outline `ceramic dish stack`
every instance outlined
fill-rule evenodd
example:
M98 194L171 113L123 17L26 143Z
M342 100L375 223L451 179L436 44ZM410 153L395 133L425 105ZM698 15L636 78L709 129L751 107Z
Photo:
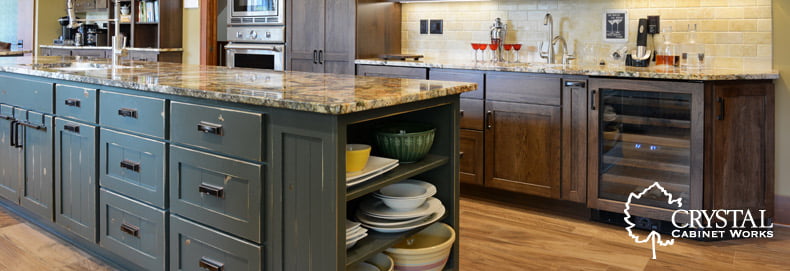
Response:
M360 223L346 220L346 249L353 247L357 242L367 236L367 229L363 228Z
M443 216L446 210L440 201L432 196L437 192L435 185L422 181L410 179L382 188L371 197L365 199L361 202L355 215L358 221L365 227L378 232L389 233L402 232L428 225L437 221Z
M374 156L370 156L364 169L360 171L347 173L346 176L346 181L347 187L349 187L362 183L375 177L385 173L393 169L399 165L398 160Z
M380 253L363 262L353 265L346 269L346 271L394 271L394 263L393 259L389 256L383 253Z

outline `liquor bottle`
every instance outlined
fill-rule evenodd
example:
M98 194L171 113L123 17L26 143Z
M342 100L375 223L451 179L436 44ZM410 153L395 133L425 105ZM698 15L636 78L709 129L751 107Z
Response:
M665 27L661 34L662 43L658 47L656 50L656 66L676 66L680 57L677 51L677 47L671 40L670 36L672 32L672 27Z

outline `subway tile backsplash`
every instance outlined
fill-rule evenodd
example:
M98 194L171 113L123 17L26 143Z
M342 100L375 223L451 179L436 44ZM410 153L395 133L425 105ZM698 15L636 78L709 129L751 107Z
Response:
M661 15L661 28L668 26L673 27L672 41L679 44L688 40L687 25L697 24L699 42L706 44L707 65L724 68L770 69L772 64L772 18L771 0L550 0L494 0L490 1L464 2L405 3L402 7L402 53L417 53L433 58L473 59L470 42L484 42L489 40L489 29L495 18L500 17L509 26L508 41L523 43L526 49L522 49L522 59L535 62L544 61L538 57L538 45L548 36L548 30L543 24L544 15L549 11L554 17L554 35L560 34L566 39L571 50L580 53L584 43L601 43L605 47L624 45L633 46L635 42L635 30L639 18L645 18L649 15ZM602 17L606 9L624 9L628 11L629 23L628 44L604 42ZM421 19L444 19L444 35L419 35Z

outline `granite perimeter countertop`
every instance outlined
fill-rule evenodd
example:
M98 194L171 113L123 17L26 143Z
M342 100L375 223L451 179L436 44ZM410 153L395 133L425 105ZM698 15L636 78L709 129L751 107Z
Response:
M222 66L206 66L159 62L121 61L124 67L113 69L108 68L79 71L67 68L77 59L70 57L47 56L0 58L0 72L20 74L92 84L215 100L329 114L345 114L468 92L476 89L477 85L473 83L368 77L349 75L264 70L260 69L230 68ZM109 65L107 58L81 62L84 66Z
M728 80L745 80L778 79L780 74L775 70L747 70L725 69L704 69L691 72L685 72L676 67L669 70L662 70L654 67L642 68L621 66L617 67L598 66L586 67L575 65L569 65L537 63L475 63L470 60L428 59L418 61L408 60L403 61L395 60L369 59L359 59L354 62L358 64L377 65L407 67L477 70L486 71L516 72L573 75L581 75L603 77L639 78L674 80L701 80L705 81Z
M39 48L56 49L67 49L72 50L76 49L81 50L110 50L113 48L110 46L84 46L62 45L40 45ZM133 51L159 52L179 52L183 51L183 48L139 48L127 47L126 50Z
M27 53L31 53L33 51L0 51L0 56L22 56Z

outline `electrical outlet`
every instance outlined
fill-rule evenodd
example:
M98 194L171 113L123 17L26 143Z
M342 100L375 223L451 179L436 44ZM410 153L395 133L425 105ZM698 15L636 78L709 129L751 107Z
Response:
M443 34L443 20L439 19L437 20L430 20L430 34Z
M17 48L21 48L19 49L23 48L23 40L19 40L18 39Z
M428 20L422 19L424 20L420 20L420 34L428 34L428 30L429 26L428 24Z

